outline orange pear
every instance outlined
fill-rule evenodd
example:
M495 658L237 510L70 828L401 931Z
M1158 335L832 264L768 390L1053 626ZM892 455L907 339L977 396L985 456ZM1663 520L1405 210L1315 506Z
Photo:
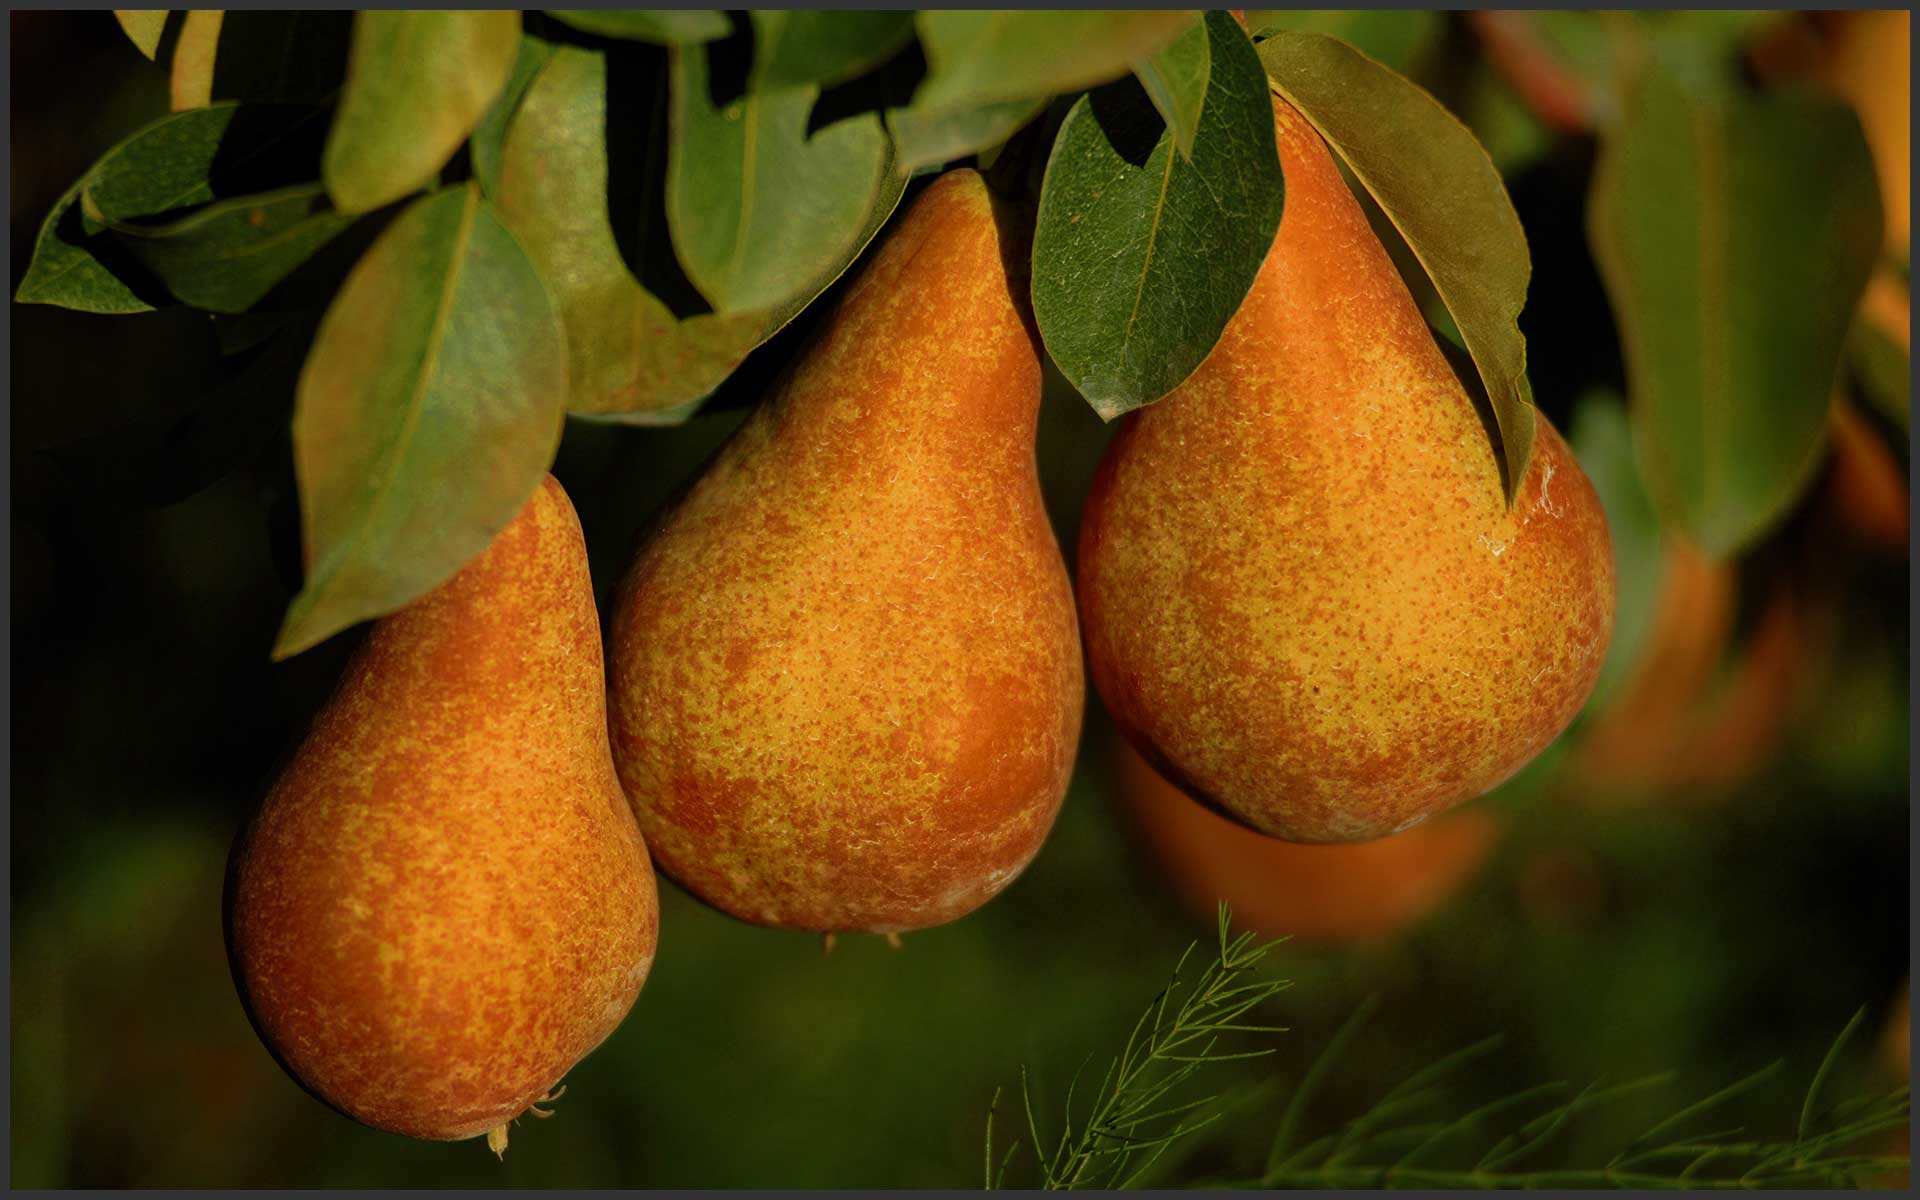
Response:
M892 932L937 925L970 912L1007 886L1035 855L1058 812L1075 754L1085 694L1074 608L1065 567L1042 505L1034 453L1041 372L1020 282L1007 266L1020 252L978 173L960 169L938 179L914 202L794 366L641 545L614 606L611 628L611 714L615 763L661 868L710 904L752 923L805 930Z
M1208 360L1172 395L1125 418L1104 458L1083 512L1077 589L1095 683L1118 724L1150 761L1186 790L1259 831L1298 842L1352 842L1390 835L1497 785L1538 753L1572 720L1594 683L1610 638L1615 585L1609 536L1597 497L1562 439L1542 420L1530 467L1509 507L1495 444L1317 133L1291 106L1275 98L1276 127L1288 194L1278 237L1249 295Z
M446 584L374 626L333 695L234 847L228 879L228 943L233 972L255 1028L285 1068L315 1096L366 1125L411 1136L453 1140L485 1134L498 1150L507 1124L549 1093L570 1068L610 1034L632 1006L653 960L659 925L655 884L646 849L613 770L606 728L601 639L581 529L562 487L549 477L514 521Z

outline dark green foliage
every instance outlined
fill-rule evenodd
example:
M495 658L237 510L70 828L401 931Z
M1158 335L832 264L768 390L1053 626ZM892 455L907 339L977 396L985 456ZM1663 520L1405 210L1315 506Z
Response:
M1190 159L1182 155L1140 82L1130 79L1105 86L1077 101L1065 119L1048 161L1034 241L1033 303L1041 334L1058 367L1102 416L1109 419L1156 400L1178 385L1205 359L1250 288L1279 228L1284 195L1265 73L1244 33L1231 18L1213 12L1205 25L1211 53L1205 104Z

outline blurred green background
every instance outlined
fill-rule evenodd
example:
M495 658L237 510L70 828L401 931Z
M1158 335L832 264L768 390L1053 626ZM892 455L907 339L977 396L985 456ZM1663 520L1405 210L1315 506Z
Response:
M284 422L292 387L251 397L243 467L199 491L162 476L213 453L191 415L218 378L218 349L206 319L182 310L113 318L13 306L12 1183L16 1186L973 1186L988 1100L1029 1065L1055 1100L1076 1067L1112 1055L1188 940L1211 936L1212 915L1175 897L1207 886L1180 878L1122 801L1111 731L1092 696L1080 765L1054 836L1020 882L978 914L889 948L878 938L844 937L830 956L813 937L755 929L719 916L663 881L662 945L654 974L625 1025L573 1073L553 1120L521 1122L503 1165L476 1143L427 1144L363 1129L312 1100L275 1067L241 1015L221 947L220 886L228 840L338 675L355 634L276 666L266 656L298 572L297 530ZM1452 92L1501 161L1533 247L1536 281L1524 321L1541 410L1572 437L1610 508L1621 573L1620 630L1600 695L1572 731L1518 779L1478 804L1497 836L1434 898L1372 936L1289 943L1271 961L1295 985L1271 1006L1273 1056L1217 1071L1215 1086L1269 1088L1207 1135L1166 1183L1257 1170L1289 1086L1365 996L1380 1007L1310 1114L1315 1127L1345 1118L1438 1055L1497 1032L1506 1044L1455 1086L1454 1113L1529 1083L1677 1071L1678 1083L1581 1123L1546 1159L1586 1162L1684 1104L1777 1057L1790 1068L1725 1119L1766 1137L1790 1134L1805 1079L1854 1009L1867 1005L1871 1036L1851 1046L1831 1087L1840 1096L1904 1081L1909 945L1909 653L1905 438L1864 427L1878 474L1836 450L1786 523L1736 565L1707 567L1657 527L1637 489L1620 413L1624 374L1578 217L1594 145L1550 129L1459 45L1462 29L1429 14L1384 14L1361 33L1464 81ZM13 13L13 281L43 214L101 150L166 107L164 72L136 56L106 13ZM555 469L581 513L603 602L643 521L731 430L818 317L820 305L750 359L703 414L673 430L571 424ZM1108 429L1057 379L1043 408L1040 473L1065 546ZM1260 904L1312 926L1315 900L1277 863Z

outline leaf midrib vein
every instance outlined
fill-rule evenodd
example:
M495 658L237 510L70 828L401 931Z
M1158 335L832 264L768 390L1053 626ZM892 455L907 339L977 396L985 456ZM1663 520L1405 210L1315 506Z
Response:
M743 98L741 188L741 206L736 228L734 248L726 273L730 286L729 291L737 290L744 265L755 205L757 134L760 112L760 101L755 95Z
M1146 247L1122 342L1123 353L1130 349L1135 328L1143 301L1145 284L1150 272L1161 223L1166 207L1166 197L1174 167L1175 155L1171 151L1166 156L1162 180L1153 211L1153 219L1146 232Z

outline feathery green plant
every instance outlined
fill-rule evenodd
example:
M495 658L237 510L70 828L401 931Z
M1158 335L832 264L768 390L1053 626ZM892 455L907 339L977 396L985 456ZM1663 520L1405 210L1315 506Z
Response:
M1524 1088L1452 1119L1416 1119L1434 1109L1444 1079L1495 1050L1501 1039L1491 1038L1451 1054L1393 1088L1363 1114L1296 1148L1296 1137L1315 1084L1369 1013L1364 1005L1327 1047L1292 1098L1260 1178L1230 1181L1230 1186L1349 1188L1408 1186L1438 1188L1657 1188L1742 1189L1858 1186L1906 1165L1907 1157L1853 1152L1863 1140L1908 1124L1909 1091L1903 1087L1879 1097L1858 1097L1823 1111L1819 1107L1821 1090L1844 1048L1865 1020L1863 1008L1834 1041L1808 1087L1793 1137L1773 1140L1745 1138L1739 1126L1702 1133L1688 1132L1701 1118L1777 1075L1780 1061L1666 1116L1598 1165L1528 1166L1528 1162L1583 1112L1672 1083L1671 1071L1609 1085L1597 1080L1575 1093L1565 1082ZM1490 1141L1486 1135L1504 1118L1507 1131Z
M1315 1092L1377 1005L1370 999L1331 1038L1287 1102L1260 1177L1211 1181L1217 1186L1249 1188L1649 1188L1752 1189L1873 1186L1909 1164L1908 1156L1862 1152L1861 1142L1909 1124L1909 1088L1822 1107L1822 1092L1843 1050L1865 1022L1864 1008L1840 1032L1810 1082L1791 1138L1746 1138L1741 1127L1689 1133L1706 1115L1772 1078L1783 1064L1776 1063L1666 1116L1598 1165L1538 1165L1534 1159L1581 1114L1673 1082L1672 1071L1611 1084L1599 1080L1575 1092L1565 1082L1530 1086L1455 1117L1434 1116L1449 1078L1498 1049L1497 1035L1457 1051L1405 1078L1360 1115L1329 1132L1301 1142L1303 1121ZM1272 1027L1238 1023L1241 1016L1288 985L1285 981L1241 982L1273 946L1254 946L1252 934L1231 935L1229 910L1221 905L1218 958L1183 989L1180 976L1195 947L1183 954L1171 980L1142 1015L1119 1058L1110 1066L1091 1113L1077 1119L1070 1086L1063 1128L1053 1143L1044 1142L1023 1068L1029 1137L1038 1151L1042 1187L1133 1187L1166 1152L1224 1115L1193 1116L1219 1098L1213 1095L1162 1107L1162 1097L1194 1077L1202 1064L1258 1056L1271 1051L1217 1052L1221 1034L1277 1031ZM995 1166L990 1108L987 1127L986 1186L1000 1187L1019 1142Z
M1220 907L1217 957L1188 983L1181 978L1199 943L1191 944L1175 966L1171 978L1139 1018L1119 1056L1110 1063L1089 1112L1078 1117L1073 1098L1079 1075L1069 1084L1060 1134L1052 1143L1043 1138L1026 1071L1021 1071L1028 1135L1039 1159L1042 1188L1133 1187L1169 1146L1212 1124L1221 1114L1193 1115L1218 1099L1213 1094L1169 1103L1168 1098L1206 1064L1263 1056L1273 1050L1230 1051L1219 1048L1223 1035L1285 1032L1281 1027L1241 1022L1251 1011L1291 984L1285 980L1248 979L1274 944L1256 944L1253 933L1231 934L1229 907ZM986 1128L986 1187L999 1187L1020 1144L1017 1138L995 1168L992 1123L999 1096L996 1092Z

